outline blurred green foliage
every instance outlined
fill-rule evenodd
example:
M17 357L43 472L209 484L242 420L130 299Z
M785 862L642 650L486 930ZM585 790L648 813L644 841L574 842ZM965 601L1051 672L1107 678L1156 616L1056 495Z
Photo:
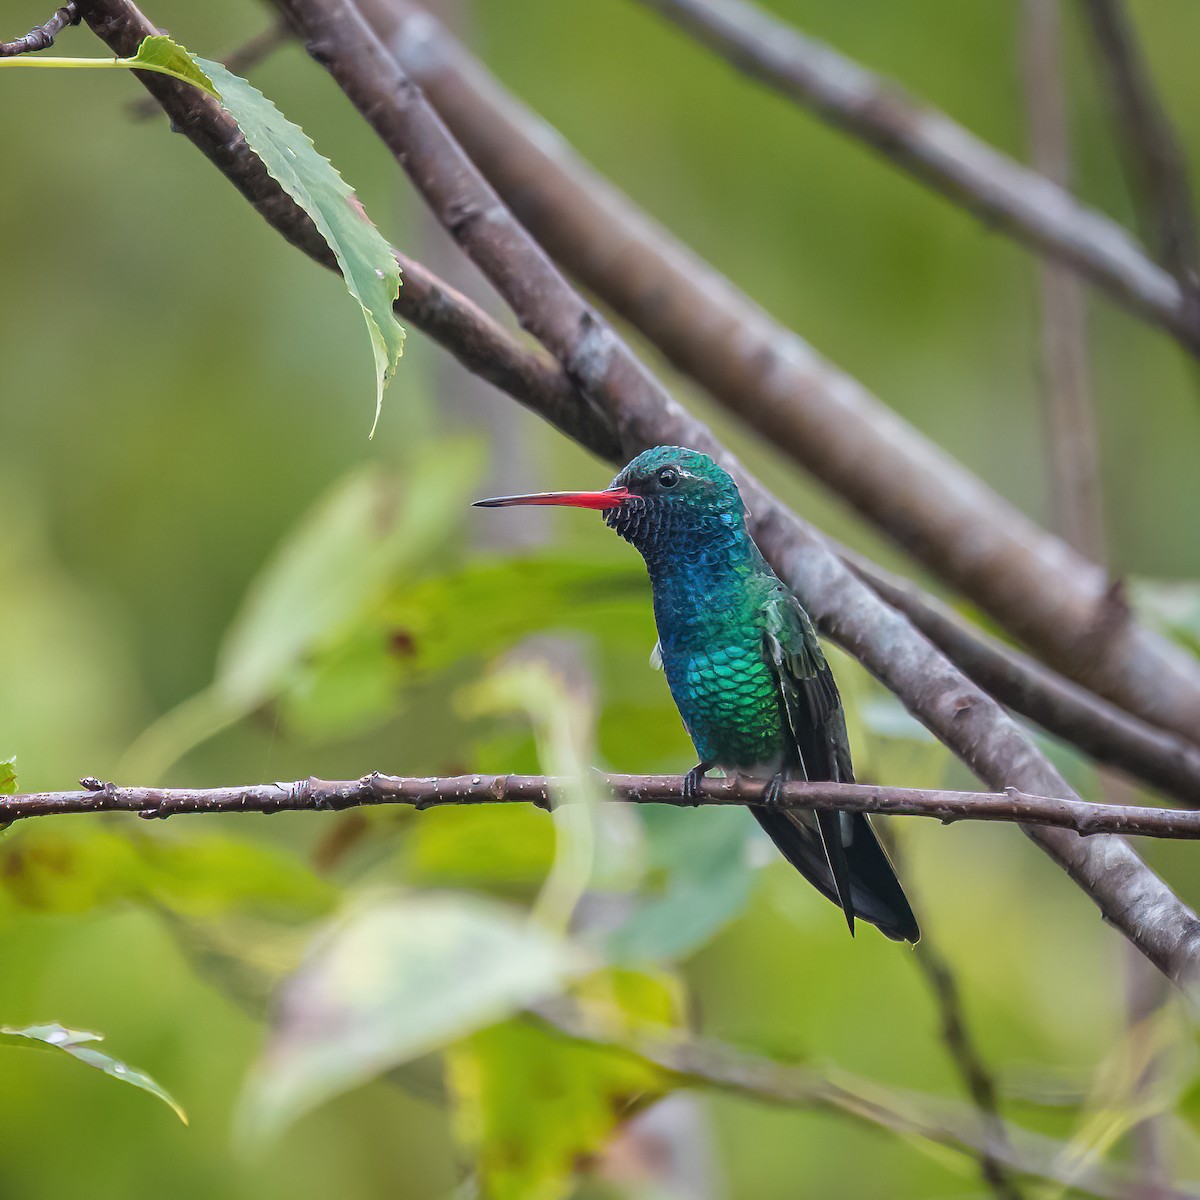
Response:
M12 787L10 754L24 790L70 787L80 775L199 785L302 777L540 769L564 709L567 760L633 771L679 770L692 760L661 675L646 666L654 632L641 565L597 521L577 512L529 528L519 553L471 495L602 482L610 474L501 397L477 394L427 339L414 335L372 443L360 418L371 376L343 286L276 238L185 140L128 113L138 86L123 74L8 72L0 128L14 171L1 192L0 389L0 791ZM782 1060L836 1065L893 1088L963 1096L915 957L865 929L851 941L838 914L779 861L742 812L589 809L586 819L502 808L177 819L162 825L115 817L18 824L0 837L0 1022L97 1029L188 1109L188 1130L131 1088L0 1044L0 1197L444 1198L468 1172L485 1196L558 1197L582 1169L593 1195L666 1196L670 1186L612 1130L674 1084L629 1055L572 1042L515 1012L529 999L563 988L619 1024L691 1029ZM735 75L629 1L474 0L467 31L489 64L606 173L777 314L1032 515L1045 518L1032 259L863 151ZM1178 1178L1200 1175L1193 1031L1173 1002L1146 1032L1125 1027L1125 949L1061 872L1009 828L893 824L924 928L956 969L983 1056L994 1067L1006 1116L1088 1152L1127 1158L1139 1068L1166 1059L1152 1097ZM1184 640L1195 636L1200 420L1193 370L1169 341L1098 300L1090 310L1114 568L1168 581L1134 593ZM971 1162L832 1117L706 1090L690 1109L691 1161L709 1164L706 1197L943 1197L985 1194ZM924 95L1009 152L1023 153L1014 7L1008 0L774 1L770 7ZM447 255L387 155L321 72L291 46L254 71L254 81L332 155L388 238L443 270ZM902 785L968 780L854 662L834 653L860 775ZM1187 0L1132 5L1168 104L1200 158L1199 8ZM1068 28L1078 191L1119 218L1133 218L1085 41ZM679 385L774 488L835 534L897 566L899 558L814 485ZM264 14L228 0L198 6L164 0L147 14L212 59L259 30ZM481 705L480 685L532 660L550 662L549 691ZM1200 901L1193 846L1145 847L1185 900ZM546 887L571 845L589 847L588 892L572 896ZM0 37L22 32L49 14L31 0L6 5ZM571 941L547 926L549 894L577 912ZM1074 783L1098 796L1089 767L1055 747ZM62 54L100 53L83 28L62 35ZM279 1140L240 1157L252 1120Z

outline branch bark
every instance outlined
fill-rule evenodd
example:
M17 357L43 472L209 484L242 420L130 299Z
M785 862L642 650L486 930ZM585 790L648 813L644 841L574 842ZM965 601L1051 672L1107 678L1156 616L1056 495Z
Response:
M1083 0L1083 11L1097 50L1116 120L1128 174L1148 239L1165 266L1177 277L1192 305L1190 323L1200 318L1196 305L1197 272L1200 267L1200 246L1197 234L1194 201L1184 151L1171 121L1160 100L1128 14L1121 0Z
M1080 272L1124 306L1171 333L1192 353L1200 353L1200 327L1177 280L1150 260L1132 237L1117 222L1082 204L1062 187L1007 157L935 109L918 102L897 85L743 0L641 0L746 74L781 93L840 130L858 138L911 175L998 230Z
M896 577L858 556L842 552L847 562L890 606L898 610L973 681L1002 704L1040 726L1045 731L1077 747L1100 764L1115 767L1186 805L1200 806L1200 747L1136 718L1015 649L989 637L938 600L924 593L908 580Z
M570 780L520 775L476 775L438 778L391 776L375 772L351 781L329 781L316 779L205 789L125 787L91 778L82 779L80 790L0 796L0 825L43 816L105 812L132 812L146 819L164 819L175 815L226 813L329 812L376 805L407 805L419 810L450 805L529 803L547 810L554 806L555 797L569 789ZM1180 840L1200 840L1200 811L1099 804L1024 793L1014 788L995 793L886 787L864 784L793 781L783 783L777 808L830 810L933 818L945 824L966 821L1004 822L1071 831L1084 837L1117 834ZM682 775L639 776L596 773L615 801L693 807L704 805L761 806L767 782L741 778L704 780L697 799L684 795Z
M905 1137L931 1142L976 1157L987 1155L1015 1174L1048 1180L1064 1188L1111 1200L1149 1200L1140 1180L1130 1172L1084 1164L1073 1170L1059 1142L1008 1126L1008 1139L996 1139L973 1118L927 1097L884 1089L840 1071L820 1072L806 1066L785 1065L702 1038L637 1034L609 1028L585 1010L568 1002L547 1002L533 1010L535 1016L571 1039L615 1049L657 1066L681 1083L692 1083L776 1105L824 1110ZM1200 1193L1169 1189L1155 1193L1155 1200L1196 1200Z
M578 158L556 133L515 101L412 0L360 0L405 71L419 83L483 174L556 260L636 327L675 365L803 466L948 584L959 590L1048 662L1131 713L1194 742L1200 729L1200 664L1138 624L1110 593L1107 572L1040 528L892 412L858 382L828 362L649 218ZM1065 222L1074 233L1087 224L1071 217Z
M554 408L560 427L582 440L588 422L616 430L623 453L657 443L685 443L714 453L737 474L756 519L753 531L759 544L825 631L848 648L983 780L996 787L1017 786L1036 794L1072 795L1061 777L1001 709L846 568L821 539L746 475L705 429L665 395L604 323L575 296L535 248L510 267L502 260L499 275L525 272L525 284L507 297L531 326L541 328L545 310L554 328L544 332L566 370L591 399ZM1027 827L1027 831L1090 895L1107 918L1172 979L1184 986L1200 975L1200 922L1119 838L1087 843L1071 832ZM165 106L189 116L188 134L218 162L232 154L227 173L265 215L277 217L286 236L306 233L311 226L267 179L261 165L229 141L218 105L166 89L160 94ZM334 30L349 30L358 44L326 43L326 50L336 48L341 66L364 78L368 111L383 114L396 98L412 105L419 94L396 76L400 73L351 8L331 8ZM450 207L463 219L453 224L461 239L472 229L478 237L505 224L506 213L450 144L454 176L468 192ZM81 10L95 31L120 53L131 52L150 25L129 0L81 0ZM502 352L509 386L520 385L514 358L494 327L472 318L460 330L461 309L435 306L429 326L437 337L484 331L488 348ZM422 162L407 152L404 159L418 176L429 170L428 152L437 159L450 141L440 125L425 118ZM548 398L536 392L521 392L522 401L536 405ZM484 347L476 343L468 352L478 360ZM454 340L455 352L467 358L463 345Z
M59 34L66 28L78 23L80 19L76 9L76 4L72 1L58 9L50 19L21 37L9 42L0 42L0 57L15 57L22 54L36 52L50 48Z

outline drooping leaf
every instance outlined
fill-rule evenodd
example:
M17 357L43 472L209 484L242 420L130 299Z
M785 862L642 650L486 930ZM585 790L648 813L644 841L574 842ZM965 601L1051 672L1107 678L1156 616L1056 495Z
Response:
M39 1049L63 1053L118 1080L129 1084L151 1094L170 1107L184 1124L188 1124L188 1118L182 1107L151 1077L106 1054L95 1049L93 1044L104 1040L101 1034L70 1029L55 1023L18 1027L0 1027L0 1045L5 1045Z
M657 1070L611 1049L571 1041L528 1019L516 1018L484 1030L452 1048L446 1058L457 1136L473 1152L482 1200L558 1200L572 1193L572 1181L581 1168L603 1148L621 1122L661 1096L670 1086ZM678 994L669 978L609 969L585 980L579 990L580 1002L600 1010L607 1030L668 1030L678 1019Z
M395 372L403 350L405 331L395 317L392 306L400 290L400 269L392 249L369 218L355 194L328 160L319 154L304 131L286 119L273 103L245 80L227 70L221 63L196 56L163 34L145 38L133 57L109 59L77 59L35 55L0 58L0 65L41 68L141 69L163 74L198 87L221 103L273 178L310 217L337 260L346 288L360 305L369 333L376 370L376 404L371 436L379 422L384 388Z
M286 119L262 93L217 62L200 58L195 61L214 81L222 105L236 121L246 139L271 175L310 217L337 259L346 287L360 305L369 333L376 369L376 406L371 431L372 437L381 413L384 388L395 372L403 350L405 331L396 319L392 307L401 286L399 266L391 248L368 217L356 195L328 160L319 154L303 130Z
M0 760L0 794L15 794L17 789L17 779L15 766L16 762L15 756Z
M502 905L450 893L380 898L323 931L303 967L286 983L268 1045L246 1087L239 1127L249 1140L275 1136L302 1115L328 1099L409 1060L465 1036L559 990L565 980L585 967L580 951Z

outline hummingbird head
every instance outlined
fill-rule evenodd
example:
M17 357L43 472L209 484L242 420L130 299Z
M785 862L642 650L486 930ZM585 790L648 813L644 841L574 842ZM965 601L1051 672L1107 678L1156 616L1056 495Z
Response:
M605 522L638 549L648 561L664 552L686 551L689 547L729 541L745 532L745 507L733 478L708 455L677 446L658 446L642 452L619 472L606 490L594 492L560 492L496 498L474 502L479 507L501 507L515 505L562 505L602 510Z

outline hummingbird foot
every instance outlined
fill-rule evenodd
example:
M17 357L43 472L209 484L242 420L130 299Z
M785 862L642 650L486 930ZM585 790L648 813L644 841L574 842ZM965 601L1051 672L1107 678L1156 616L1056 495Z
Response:
M785 811L780 802L780 796L784 779L784 775L780 773L773 776L764 790L761 805L767 812L774 813Z
M709 761L702 761L684 775L683 790L683 801L697 807L701 802L701 785L708 771L713 769L717 764Z

